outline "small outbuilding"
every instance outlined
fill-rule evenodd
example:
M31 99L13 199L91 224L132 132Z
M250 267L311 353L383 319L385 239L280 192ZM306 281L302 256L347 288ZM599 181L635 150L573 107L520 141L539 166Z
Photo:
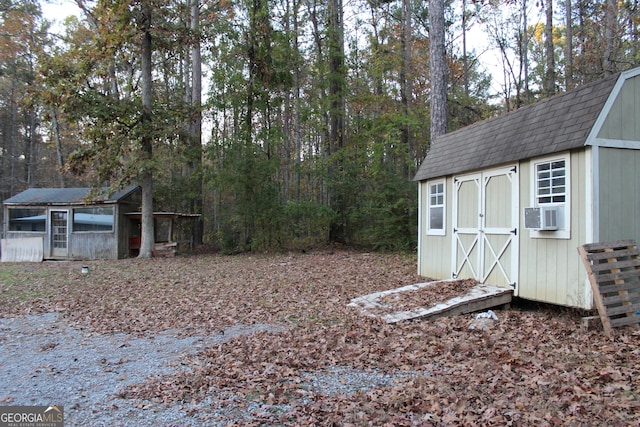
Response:
M4 217L2 247L2 261L38 260L47 259L61 260L72 259L78 260L115 259L127 257L130 253L129 239L138 233L136 223L127 217L127 213L139 211L141 204L141 189L137 186L131 186L109 195L106 191L96 196L91 195L91 188L31 188L3 201Z
M512 288L515 297L567 306L590 309L593 305L593 296L577 247L587 243L632 239L640 242L640 68L634 68L501 116L483 121L436 138L414 178L419 184L418 274L435 279L456 278L473 278L482 283Z

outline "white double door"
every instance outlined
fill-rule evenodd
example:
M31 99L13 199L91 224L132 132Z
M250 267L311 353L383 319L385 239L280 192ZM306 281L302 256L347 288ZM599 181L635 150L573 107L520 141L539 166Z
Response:
M452 277L457 278L473 278L482 283L516 289L518 272L518 171L517 166L512 166L454 178L453 207Z

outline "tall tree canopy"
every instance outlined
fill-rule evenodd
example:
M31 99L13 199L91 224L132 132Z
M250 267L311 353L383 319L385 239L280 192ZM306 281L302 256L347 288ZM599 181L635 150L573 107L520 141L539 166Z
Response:
M227 252L279 247L302 248L331 241L380 249L413 249L417 238L417 191L412 179L434 136L639 64L637 2L567 0L536 2L529 0L468 1L360 0L346 4L339 0L187 0L183 2L114 0L78 1L79 14L66 20L53 35L38 3L31 0L4 0L1 6L0 117L0 184L5 198L29 186L85 185L119 187L129 184L143 185L147 243L153 243L153 222L147 219L153 210L200 212L204 222L191 241L212 244ZM141 254L149 257L150 245Z

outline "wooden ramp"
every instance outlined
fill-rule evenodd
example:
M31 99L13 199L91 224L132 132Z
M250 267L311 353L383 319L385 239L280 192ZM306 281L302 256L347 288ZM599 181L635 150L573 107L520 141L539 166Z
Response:
M637 328L640 321L640 263L639 251L634 240L621 240L612 242L587 244L577 247L586 269L605 334L611 338L613 327L630 326Z
M436 287L444 282L452 282L456 279L447 281L436 281L410 285L395 289L371 294L355 298L347 305L360 309L365 315L380 318L389 323L395 323L407 320L420 319L433 319L439 317L463 314L485 310L510 303L512 299L513 289L499 287L483 284L478 284L469 289L467 293L435 304L427 307L416 306L409 309L394 311L393 298L388 298L396 294L416 291L428 287Z

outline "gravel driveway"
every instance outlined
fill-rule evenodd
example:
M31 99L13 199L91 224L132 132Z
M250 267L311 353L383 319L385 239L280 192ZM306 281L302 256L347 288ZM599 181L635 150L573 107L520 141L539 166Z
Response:
M185 369L180 363L182 356L195 353L211 345L225 341L235 336L263 330L281 330L273 325L234 326L214 336L179 337L178 331L168 332L144 338L123 334L104 335L80 330L70 325L57 312L13 318L0 318L0 405L60 405L64 407L65 426L195 426L203 424L200 420L188 415L198 405L200 417L207 412L225 410L209 401L196 404L166 406L145 401L116 398L117 392L129 384L141 383L146 379ZM224 418L224 414L208 414L216 419Z

